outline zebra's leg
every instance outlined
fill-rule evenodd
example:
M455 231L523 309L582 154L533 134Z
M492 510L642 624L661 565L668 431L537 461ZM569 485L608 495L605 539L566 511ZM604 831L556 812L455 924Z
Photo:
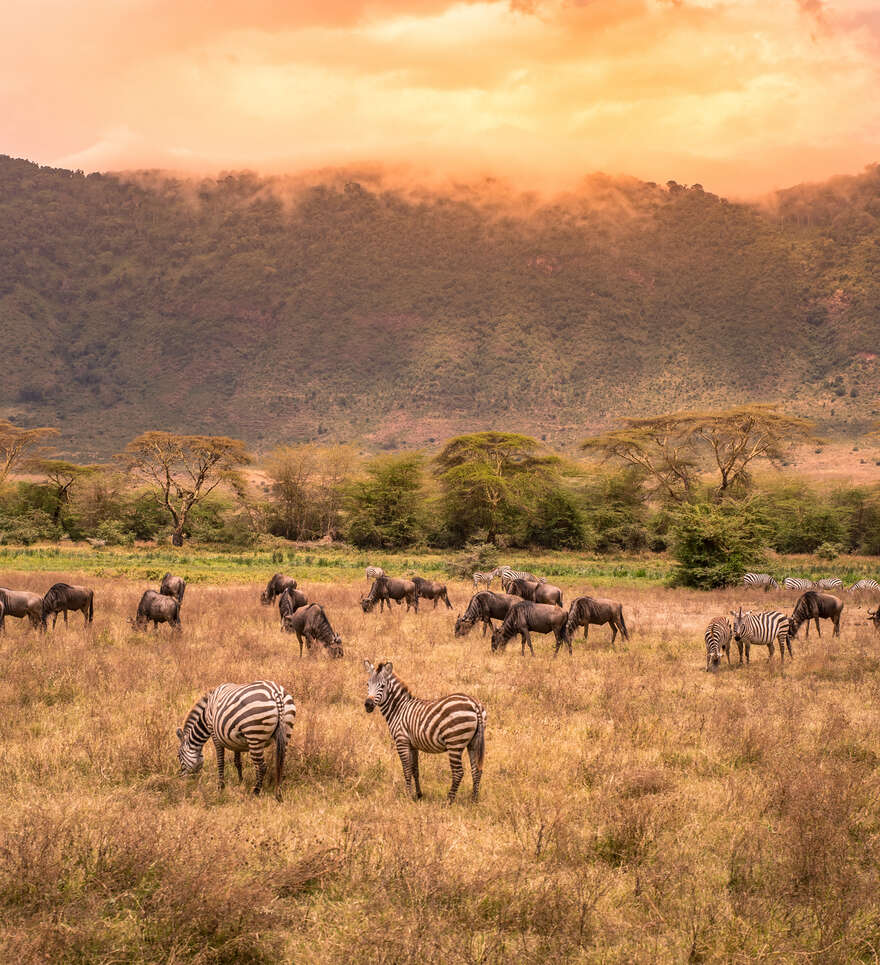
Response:
M225 768L225 748L215 737L213 739L216 755L218 775L218 780L219 790L223 791L225 784L225 778L224 774Z
M242 783L243 779L242 761L241 752L239 751L234 751L234 765L236 769L238 777L239 783Z
M463 750L462 746L454 749L449 749L449 758L452 774L452 784L448 796L448 803L452 804L454 801L463 776L462 756Z
M472 792L472 799L474 803L478 800L479 790L482 773L482 765L479 759L479 751L474 747L473 742L467 746L471 767L473 787Z
M257 779L252 793L257 796L260 795L266 770L267 769L261 745L249 745L249 754L255 766L257 773Z
M790 659L793 659L793 654L791 646L791 639L789 634L785 634L780 644L780 649L784 652L785 645L787 645Z
M747 640L745 643L745 656L747 666L750 662L750 644Z
M412 748L408 740L404 738L395 744L402 765L407 792L410 798L415 799L412 778L412 756L411 752Z
M420 785L419 772L419 761L418 750L415 746L411 745L410 749L411 755L411 763L416 799L421 799L423 796Z

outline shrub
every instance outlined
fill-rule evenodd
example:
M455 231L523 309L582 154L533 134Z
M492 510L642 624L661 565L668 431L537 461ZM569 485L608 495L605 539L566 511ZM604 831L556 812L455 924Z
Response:
M107 520L98 525L95 530L95 537L102 540L108 545L122 545L129 546L133 545L135 538L134 533L126 528L122 522L113 520Z

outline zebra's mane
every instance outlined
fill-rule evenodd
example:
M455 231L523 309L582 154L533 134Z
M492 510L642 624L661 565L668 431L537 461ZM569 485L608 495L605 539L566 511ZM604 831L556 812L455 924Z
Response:
M413 696L411 691L407 684L392 670L390 675L397 683L402 691L409 696ZM376 668L376 672L380 673L386 665L386 662L380 662Z
M191 709L187 716L182 729L185 734L190 732L196 721L203 717L207 705L209 694L204 694Z

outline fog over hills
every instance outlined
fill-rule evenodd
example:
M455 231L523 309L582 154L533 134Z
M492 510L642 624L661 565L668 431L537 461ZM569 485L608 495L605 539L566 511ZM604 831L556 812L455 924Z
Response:
M320 179L262 178L249 172L192 182L161 175L84 175L4 157L0 159L0 320L7 356L0 392L0 412L20 423L58 425L63 448L81 456L106 456L145 428L239 435L256 449L307 439L358 441L379 448L430 444L457 431L485 427L522 430L564 446L624 416L753 400L774 401L833 430L856 433L878 415L880 374L880 170L782 191L760 204L732 203L700 188L595 175L566 197L521 197L490 184L447 190L394 186L375 173L329 172Z

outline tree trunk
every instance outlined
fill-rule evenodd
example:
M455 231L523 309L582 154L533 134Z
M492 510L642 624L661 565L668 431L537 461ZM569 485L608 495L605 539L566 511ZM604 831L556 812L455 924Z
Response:
M175 530L172 535L172 545L178 547L183 547L183 537L182 530Z

